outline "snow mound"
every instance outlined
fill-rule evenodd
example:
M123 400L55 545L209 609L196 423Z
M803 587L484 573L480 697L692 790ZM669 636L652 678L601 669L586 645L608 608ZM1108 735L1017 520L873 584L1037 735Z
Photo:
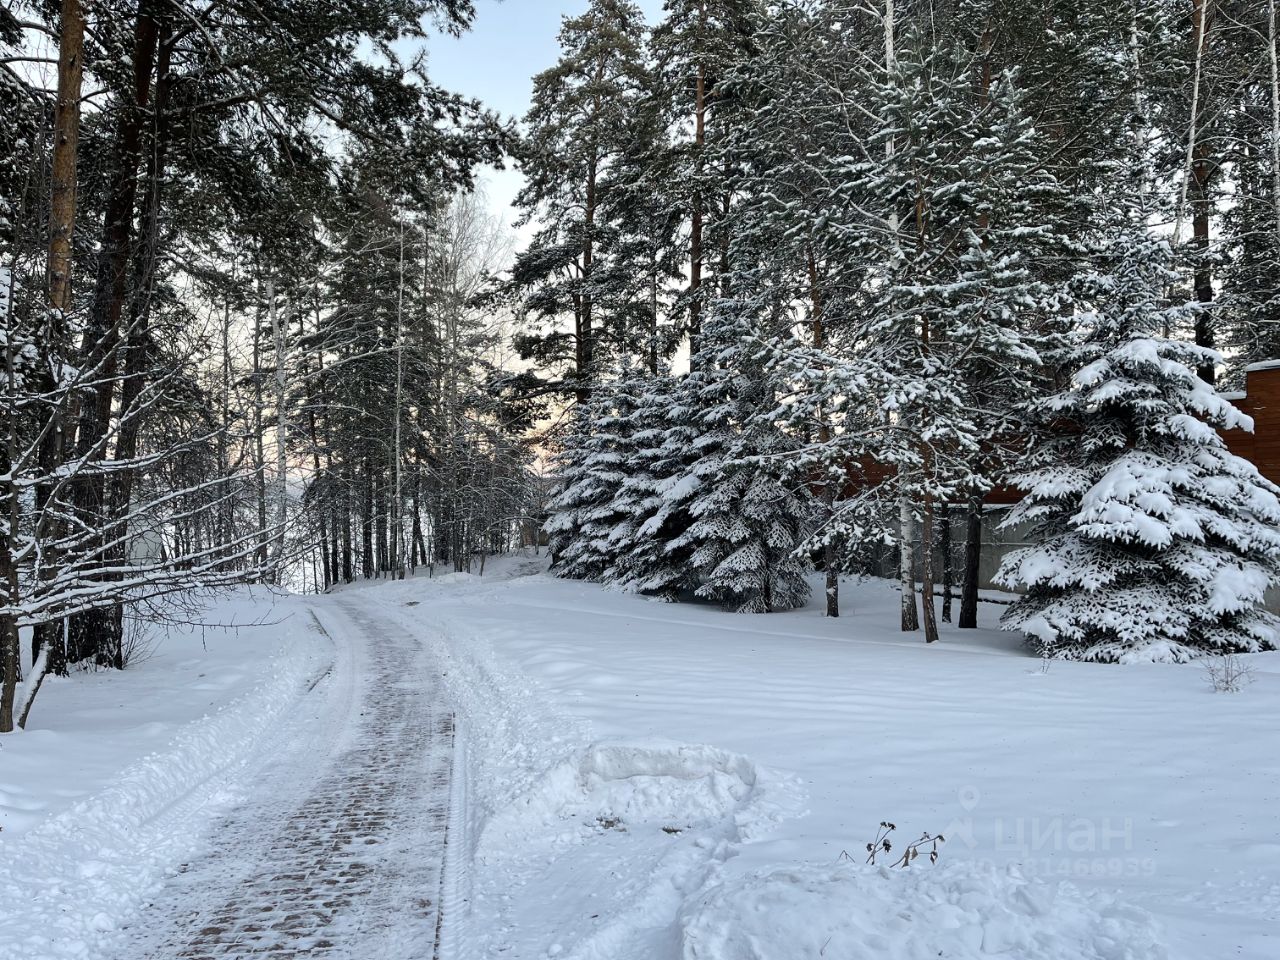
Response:
M440 585L469 584L482 582L482 578L474 574L466 572L452 572L431 578L434 583Z
M747 757L708 746L662 741L600 742L581 749L551 768L531 790L516 799L487 823L477 852L494 859L510 848L512 837L528 837L564 821L576 822L580 830L561 839L585 839L602 826L613 830L661 829L671 835L720 827L723 839L738 843L761 835L779 820L796 812L800 792L796 781L759 767Z
M309 688L323 659L309 642L284 645L263 665L261 680L253 690L181 729L165 749L146 756L121 772L106 788L11 840L0 837L0 898L7 908L0 916L0 956L41 960L79 960L99 956L100 942L135 913L163 881L167 871L197 850L215 816L238 801L234 776L254 747Z
M1014 866L1003 870L972 863L944 862L936 867L893 869L849 864L785 868L717 882L687 901L681 917L684 960L793 960L800 957L856 958L871 957L892 960L944 957L955 960L998 957L1043 960L1163 960L1167 957L1155 921L1145 912L1098 892L1084 892L1067 883L1048 883L1024 877Z
M477 859L491 880L481 898L524 899L521 890L531 891L537 911L488 925L485 955L555 956L565 960L642 960L674 953L680 933L675 921L688 897L702 889L718 865L734 855L742 844L797 808L798 782L759 767L746 757L712 747L663 741L599 742L582 748L554 766L486 823L477 846Z

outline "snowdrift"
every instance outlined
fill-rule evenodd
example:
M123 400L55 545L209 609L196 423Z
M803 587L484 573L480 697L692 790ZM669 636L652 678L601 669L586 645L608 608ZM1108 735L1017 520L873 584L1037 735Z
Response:
M553 956L618 959L674 955L677 930L673 922L686 898L702 887L717 865L733 855L740 844L767 831L774 822L797 811L799 790L795 782L759 767L744 756L710 747L661 741L595 742L553 766L531 789L485 823L477 848L477 861L491 878L510 891L526 888L537 898L538 910L526 912L506 934ZM503 940L494 946L501 951L511 942Z
M845 960L874 957L878 960L976 960L997 957L1033 960L1165 960L1156 923L1145 911L1124 905L1101 893L1086 893L1067 883L1047 883L1024 877L1013 867L1001 870L973 863L943 861L936 866L899 869L855 865L797 866L717 882L687 901L681 917L683 960L794 960L805 957Z
M553 767L531 791L518 798L486 824L477 853L489 859L499 858L517 840L567 822L586 828L575 833L591 835L599 824L615 830L651 828L675 836L691 830L713 831L736 843L758 837L780 818L795 812L799 791L796 782L760 768L744 756L707 746L661 741L599 742L583 749Z
M200 720L185 725L165 748L135 761L103 789L9 841L0 836L0 897L7 907L0 915L0 956L44 960L98 957L98 946L143 905L173 867L197 851L214 817L237 801L236 772L253 759L255 748L315 681L330 652L314 639L282 646L262 667L256 687Z

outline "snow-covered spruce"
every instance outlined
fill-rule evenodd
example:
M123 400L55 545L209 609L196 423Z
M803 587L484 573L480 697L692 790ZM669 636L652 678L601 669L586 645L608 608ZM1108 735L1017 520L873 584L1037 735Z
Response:
M1263 478L1252 464L1230 453L1216 429L1252 429L1252 423L1199 377L1196 369L1219 359L1212 351L1162 337L1160 332L1186 318L1189 309L1161 307L1162 290L1171 278L1167 245L1138 227L1119 230L1101 249L1102 266L1079 280L1078 301L1085 310L1063 367L1075 371L1065 389L1040 404L1045 435L1032 451L1030 469L1014 482L1028 493L1005 524L1034 523L1036 545L1010 554L1001 566L999 581L1028 592L1002 619L1006 629L1020 631L1046 656L1097 661L1184 661L1206 654L1274 649L1280 621L1262 608L1264 593L1280 572L1280 488Z
M616 501L626 476L627 429L633 409L628 382L624 381L598 387L591 398L577 407L555 466L557 484L551 504L551 518L547 524L551 551L557 572L566 577L589 580L602 580L615 558L608 536L619 517Z
M685 381L698 429L698 459L690 466L686 507L693 522L671 547L692 549L690 562L698 577L697 596L716 600L737 612L757 613L791 609L803 605L809 597L807 567L799 550L808 533L814 506L801 489L790 488L779 479L776 465L793 446L767 417L773 406L773 387L753 349L760 335L743 303L717 302L705 331L704 363Z
M631 442L626 473L617 503L618 520L609 535L614 560L606 576L607 581L625 590L644 593L665 600L673 600L693 587L693 577L688 550L673 549L670 542L690 525L684 506L686 484L683 479L696 459L697 430L688 416L687 393L679 377L653 377L637 391L637 403L631 417L630 434Z

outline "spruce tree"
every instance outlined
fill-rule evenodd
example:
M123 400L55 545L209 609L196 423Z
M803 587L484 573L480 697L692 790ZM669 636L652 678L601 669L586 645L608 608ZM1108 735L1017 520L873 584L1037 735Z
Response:
M624 376L598 386L588 401L577 406L555 467L556 484L550 506L552 516L547 526L555 568L560 575L576 579L614 581L617 577L616 569L622 549L616 528L634 516L623 493L624 485L634 476L632 432L635 428L638 399L633 392L637 385L624 370Z
M687 377L665 376L649 380L634 413L628 475L619 500L623 515L612 534L616 560L610 579L622 589L649 595L673 602L696 587L690 546L679 541L692 522L688 508L695 491L691 472L698 459L703 429L697 418L697 407L691 401Z
M690 550L689 562L697 578L696 596L715 600L739 613L775 612L801 606L808 599L807 565L801 550L812 523L814 504L803 481L789 484L782 479L780 467L794 447L772 420L774 386L758 357L761 333L749 300L717 301L703 330L703 350L709 354L684 384L699 430L695 448L697 457L674 488L682 493L691 524L671 542L670 550Z
M1280 572L1280 489L1262 477L1251 463L1231 454L1216 429L1250 429L1251 423L1198 376L1197 370L1219 359L1211 350L1161 336L1192 313L1192 306L1165 307L1162 298L1174 275L1167 243L1148 234L1144 217L1122 212L1121 223L1095 245L1095 266L1077 281L1078 332L1062 359L1071 376L1065 388L1038 405L1042 434L1018 483L1028 493L1006 519L1006 525L1032 524L1037 545L1010 553L1001 566L999 581L1027 592L1003 617L1004 628L1019 631L1044 656L1097 661L1183 661L1204 655L1274 649L1280 620L1262 608L1264 593Z

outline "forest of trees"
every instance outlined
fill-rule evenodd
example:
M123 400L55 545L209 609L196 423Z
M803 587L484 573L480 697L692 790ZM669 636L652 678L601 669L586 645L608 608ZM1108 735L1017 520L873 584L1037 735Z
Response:
M249 581L318 589L359 577L396 576L423 564L468 568L476 551L509 547L535 490L526 435L535 407L490 390L511 342L500 308L480 295L509 253L503 233L472 186L475 170L510 153L515 130L481 105L434 85L426 74L422 41L433 32L461 33L475 16L470 0L374 0L358 4L280 0L43 0L0 4L0 315L3 319L3 518L0 522L0 733L21 725L42 677L80 662L122 668L130 617L156 617L158 597ZM29 627L31 673L18 688Z
M1225 448L1217 430L1249 426L1218 390L1241 386L1247 364L1280 356L1280 91L1275 0L669 0L653 24L628 0L592 0L561 24L559 60L535 78L531 108L518 125L430 81L426 39L466 31L477 13L469 0L9 0L0 10L0 301L6 443L0 455L0 733L20 725L43 676L83 663L122 668L130 618L155 615L156 598L249 581L310 590L447 563L455 571L526 536L543 519L557 571L673 600L697 597L748 613L804 604L813 568L825 572L826 614L840 615L839 574L896 570L904 628L937 640L939 618L976 627L985 496L1000 486L1026 492L1007 520L1031 529L1032 545L1007 557L1000 578L1022 594L1004 618L1043 654L1103 660L1174 659L1275 647L1278 623L1262 602L1280 567L1280 491ZM530 241L518 252L476 188L476 170L512 159L524 175L516 214Z
M559 63L538 77L520 151L529 182L518 203L538 231L507 284L527 320L520 347L542 373L524 376L524 395L553 390L574 401L558 449L549 530L558 571L672 599L703 597L742 611L784 610L806 601L809 563L826 572L826 613L839 615L839 573L897 569L904 627L935 641L959 580L959 627L976 626L984 497L999 486L1027 491L1006 522L1029 526L1032 545L1005 558L1001 581L1023 593L1004 618L1044 655L1102 660L1171 659L1275 647L1278 621L1261 606L1280 564L1278 489L1227 450L1217 430L1249 425L1215 389L1240 385L1247 364L1280 356L1280 95L1275 4L1266 0L669 0L653 25L628 0L593 0L584 14L564 20Z

